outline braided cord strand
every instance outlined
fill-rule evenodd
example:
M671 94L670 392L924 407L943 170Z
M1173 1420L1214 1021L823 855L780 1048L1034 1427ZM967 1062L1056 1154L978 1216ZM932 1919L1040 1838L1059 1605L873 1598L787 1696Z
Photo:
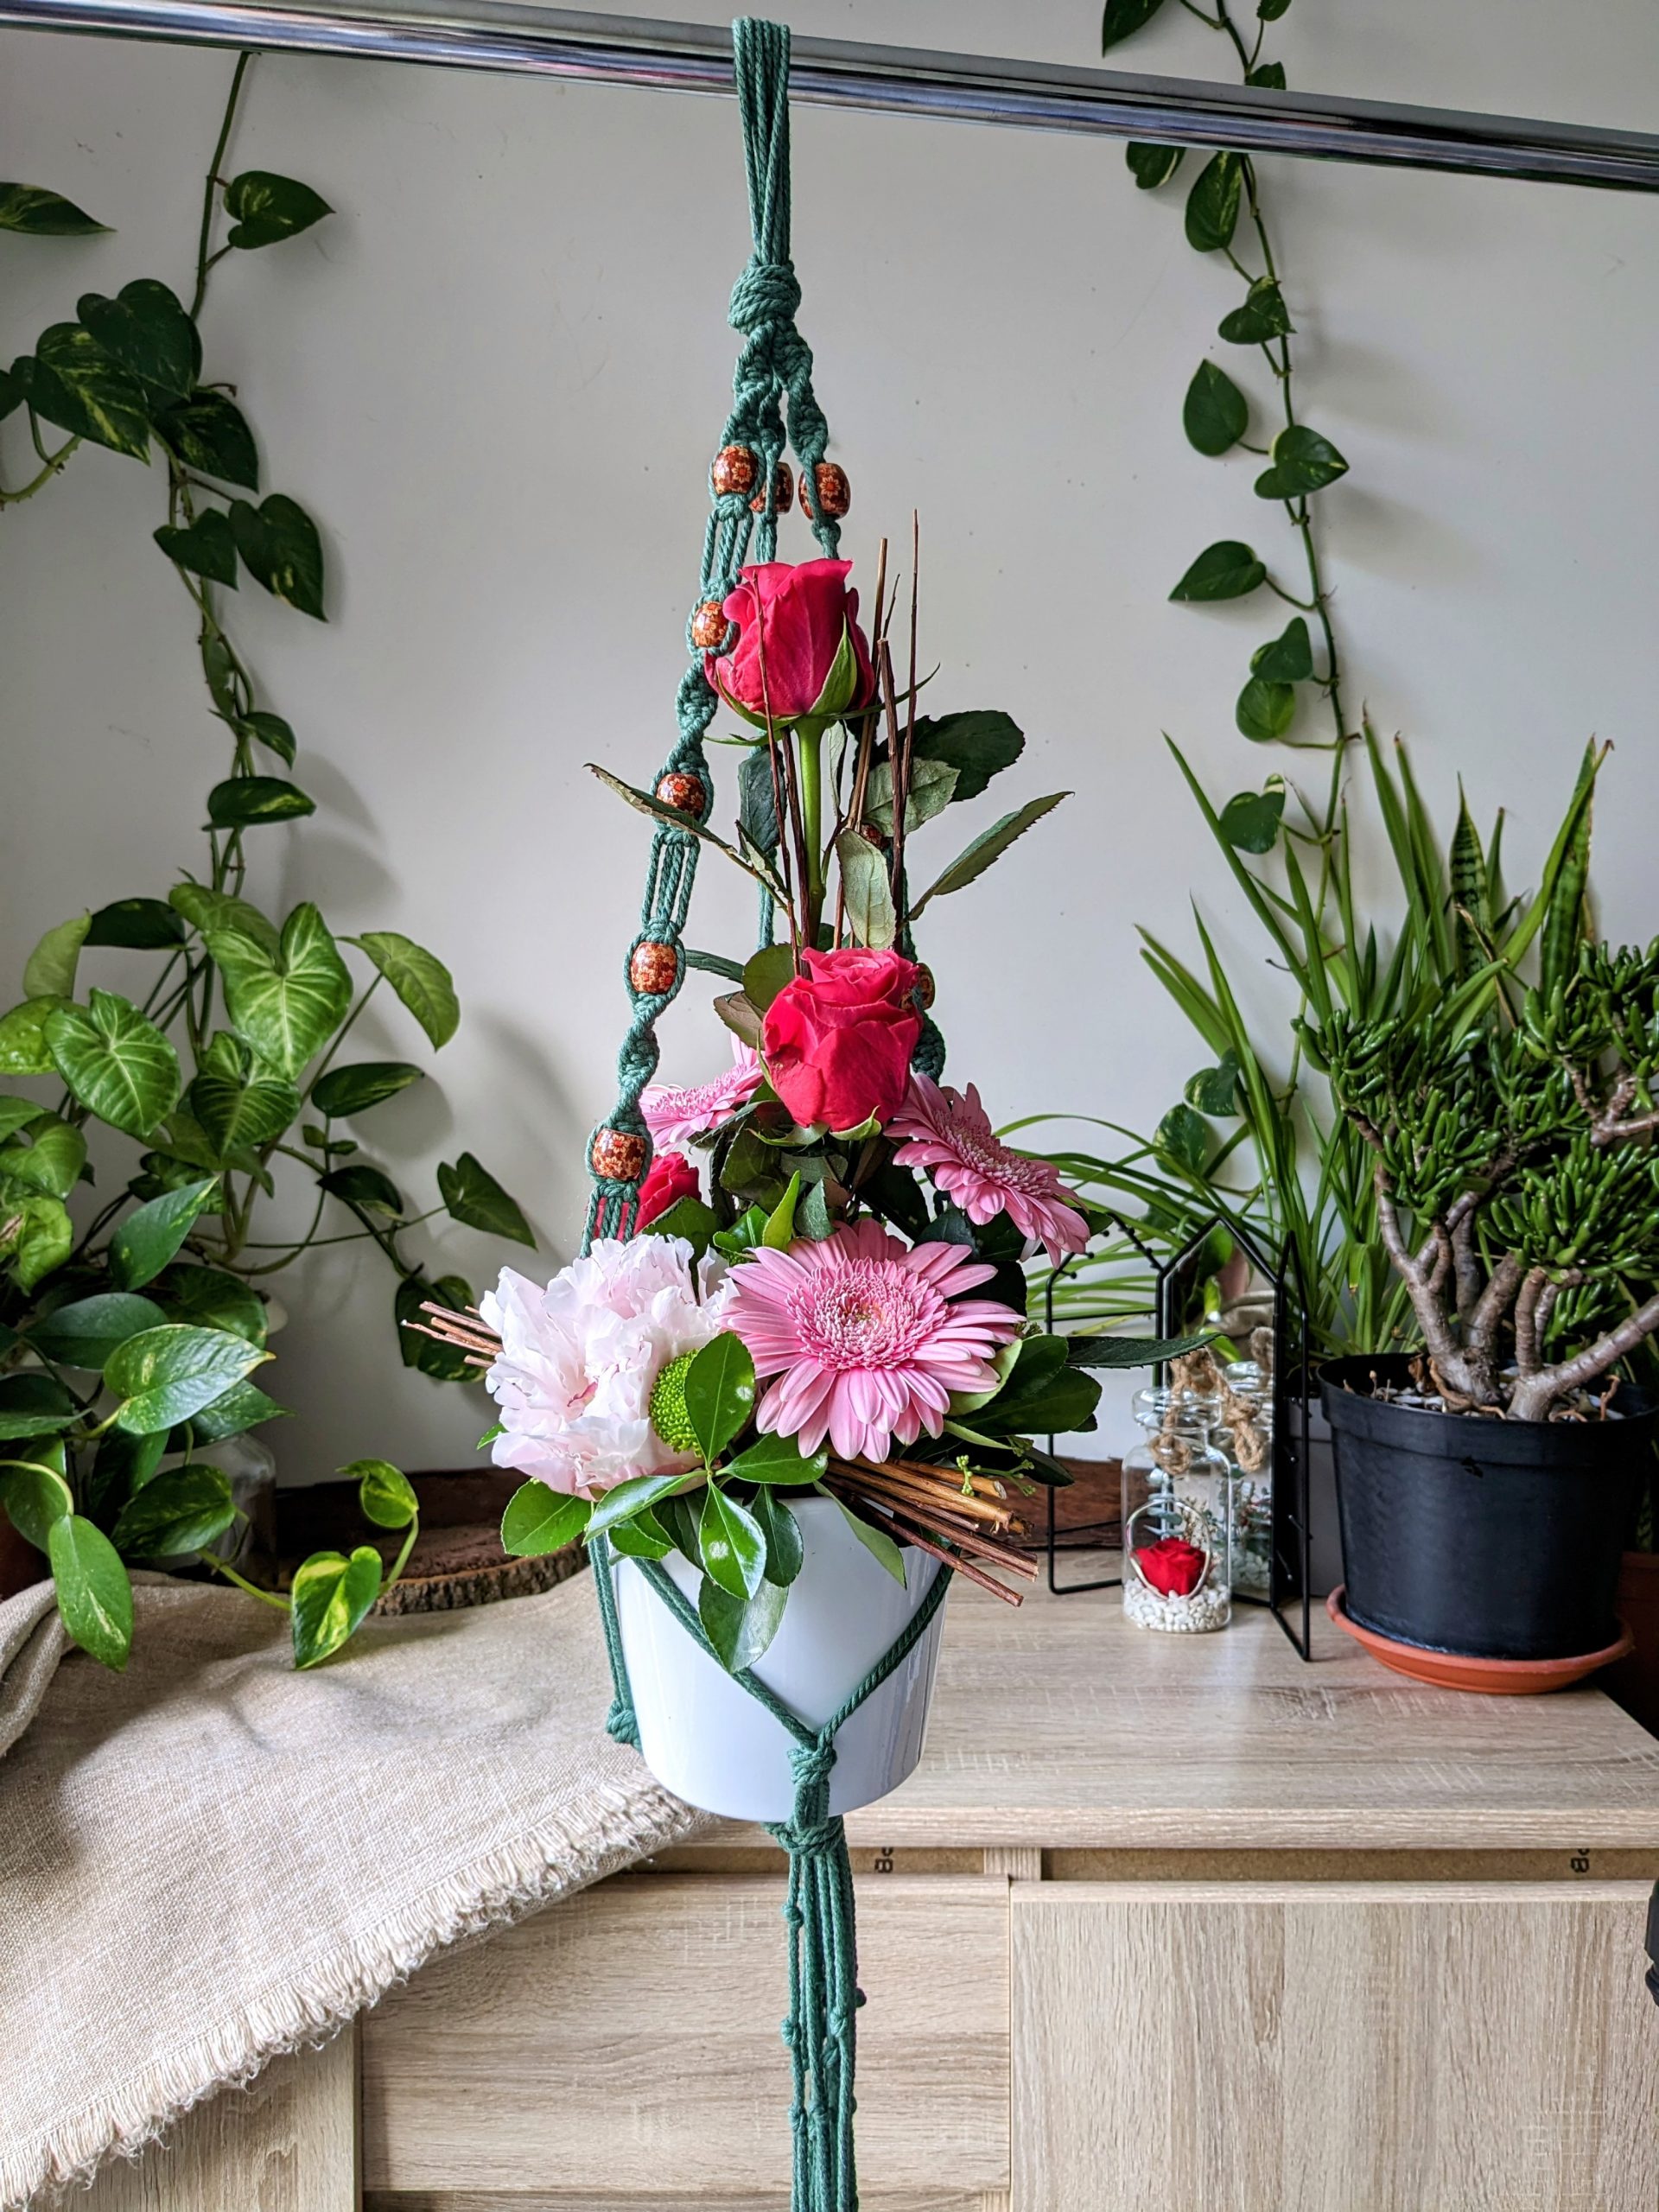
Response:
M757 513L745 491L711 492L696 606L721 602L734 590L753 542L760 561L771 561L776 552L778 466L791 443L810 482L826 451L830 429L812 387L812 355L794 322L802 295L790 256L788 70L791 37L785 26L741 18L734 24L734 62L753 250L730 296L729 321L744 340L734 372L734 397L721 443L747 447L760 457L763 493ZM685 974L683 935L696 874L698 840L687 830L664 823L653 833L639 929L623 966L631 1016L618 1058L618 1096L610 1115L589 1136L588 1162L594 1185L583 1244L628 1233L640 1181L650 1164L651 1143L639 1101L659 1065L657 1021L680 989ZM677 740L658 774L658 791L700 792L698 816L707 817L713 791L703 741L719 703L690 633L696 609L686 627L690 661L676 695ZM815 498L810 516L813 533L826 557L838 550L840 525ZM646 989L637 980L635 956L642 945L667 950L647 980L663 987ZM770 940L770 909L762 905L763 943Z

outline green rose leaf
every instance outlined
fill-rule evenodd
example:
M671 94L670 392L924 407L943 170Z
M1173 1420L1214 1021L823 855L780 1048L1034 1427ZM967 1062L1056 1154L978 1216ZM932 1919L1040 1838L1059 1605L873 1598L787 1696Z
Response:
M977 879L1024 833L1071 794L1064 791L1036 798L1003 817L976 838L941 874L911 908L912 918L918 917L933 897L955 893Z
M797 1213L796 1228L800 1236L815 1242L824 1241L833 1233L836 1224L829 1209L828 1200L821 1181L816 1181L809 1185Z
M781 1624L788 1592L783 1587L764 1580L753 1596L747 1600L734 1596L706 1575L698 1592L699 1620L715 1655L728 1672L736 1674L753 1666L766 1650Z
M272 1419L289 1417L289 1410L276 1403L252 1382L242 1381L196 1413L187 1424L190 1449L242 1433ZM186 1448L182 1436L173 1448Z
M1227 843L1236 849L1259 855L1269 851L1277 841L1287 795L1281 783L1257 793L1243 791L1227 802L1219 817L1220 833Z
M89 912L83 912L47 931L26 961L22 978L26 1000L54 996L66 1001L73 997L79 950L88 934L92 918Z
M1201 362L1187 390L1183 407L1183 426L1189 442L1198 453L1215 458L1226 452L1243 436L1248 426L1249 409L1244 393L1217 364L1207 359Z
M1157 13L1163 0L1106 0L1103 18L1102 35L1102 53L1105 53L1144 27Z
M781 1588L787 1588L798 1576L804 1563L804 1548L798 1523L787 1503L770 1489L759 1491L752 1510L766 1545L765 1580Z
M315 813L316 803L293 784L274 777L245 775L226 779L213 788L208 796L208 815L211 826L226 829L287 821Z
M1310 679L1313 674L1312 646L1306 619L1299 614L1293 618L1281 636L1257 649L1251 657L1251 673L1268 682L1292 683Z
M699 1526L699 1552L705 1573L730 1594L746 1601L755 1594L765 1578L766 1551L764 1535L754 1516L711 1483L706 1488Z
M55 1522L50 1531L48 1549L60 1619L72 1641L102 1664L118 1672L125 1666L130 1646L133 1622L132 1591L126 1571L110 1540L89 1520L75 1514Z
M1239 154L1221 150L1210 159L1190 190L1184 212L1186 241L1198 251L1222 251L1230 245L1236 226L1242 197L1243 164Z
M110 1274L118 1288L134 1291L154 1280L177 1254L195 1220L219 1193L218 1178L208 1177L167 1192L143 1205L118 1225L109 1248Z
M1243 345L1262 345L1275 337L1294 334L1294 327L1278 285L1270 278L1262 277L1252 283L1243 304L1224 317L1218 326L1218 334L1225 341Z
M351 977L317 906L308 901L296 905L286 919L275 955L238 929L207 929L204 933L209 951L220 969L231 1025L259 1057L282 1075L292 1079L341 1023L352 1001Z
M327 1172L317 1178L321 1188L356 1208L382 1214L394 1219L401 1218L405 1210L403 1196L385 1172L369 1163L355 1162Z
M12 375L24 384L26 396L40 417L76 435L143 461L149 460L149 407L143 387L130 373L109 359L87 331L76 322L54 324L41 336L34 359L13 363Z
M114 1424L133 1434L149 1434L172 1428L208 1406L270 1355L234 1332L179 1323L167 1323L129 1338L111 1356L104 1368L105 1386L122 1401Z
M47 188L12 182L0 184L0 229L24 235L62 237L86 236L107 232L111 227L98 222L69 200Z
M907 1579L903 1551L889 1535L872 1525L836 1499L836 1503L847 1525L882 1567L903 1587L907 1587Z
M511 1497L503 1516L499 1535L504 1551L512 1557L537 1556L562 1549L580 1537L588 1521L589 1502L554 1491L542 1481L533 1480L524 1484Z
M233 1524L237 1513L227 1478L218 1469L203 1464L191 1464L156 1474L121 1509L111 1534L115 1548L125 1558L169 1558L208 1548Z
M1126 162L1139 190L1156 189L1173 176L1179 166L1185 150L1179 147L1150 143L1130 143L1125 149Z
M130 1338L165 1324L167 1314L149 1299L130 1293L102 1293L60 1307L34 1323L28 1332L29 1339L44 1357L56 1363L90 1371L100 1371L112 1354Z
M847 830L836 837L836 849L848 923L858 944L870 949L890 949L897 935L897 917L892 897L887 856L856 831Z
M165 1310L157 1319L182 1321L235 1333L253 1345L264 1346L269 1323L265 1304L256 1290L238 1277L211 1266L181 1263L169 1268L152 1283L153 1294Z
M62 1201L43 1193L8 1201L0 1211L0 1255L8 1258L17 1287L28 1294L68 1257L74 1244L74 1229Z
M788 944L770 944L755 952L738 972L737 977L745 995L757 1012L764 1014L778 995L795 978L795 958Z
M156 435L181 463L203 475L249 489L257 489L258 481L257 453L251 429L239 409L221 392L200 391L157 413L153 419ZM274 589L251 558L247 564L258 579ZM239 544L233 510L231 528ZM216 523L225 520L215 513Z
M52 1527L73 1511L73 1497L64 1475L43 1460L0 1462L0 1503L20 1536L42 1552L48 1551Z
M249 938L273 956L280 944L278 929L257 908L239 898L188 880L175 887L168 895L168 904L204 938L212 930L230 931Z
M1208 603L1244 596L1258 588L1266 579L1266 568L1249 546L1239 541L1219 541L1206 548L1189 567L1169 596L1175 602Z
M1296 700L1293 684L1267 682L1258 677L1252 677L1241 691L1236 708L1236 723L1241 733L1255 742L1270 741L1283 737L1294 720Z
M1174 1160L1195 1174L1201 1173L1210 1149L1211 1132L1201 1116L1183 1102L1169 1110L1159 1125L1154 1140L1157 1146Z
M467 1356L459 1349L422 1334L407 1324L426 1321L420 1310L423 1302L433 1302L462 1313L474 1304L474 1293L465 1279L451 1274L429 1280L420 1275L400 1280L394 1295L394 1320L403 1363L437 1380L477 1382L483 1370L467 1363Z
M1219 1118L1232 1116L1238 1109L1241 1064L1237 1054L1230 1049L1215 1066L1200 1071L1189 1079L1184 1089L1185 1102L1200 1114Z
M296 756L296 742L292 728L283 717L264 710L255 710L242 717L240 725L259 743L276 754L287 765L291 766Z
M728 1331L714 1337L697 1354L686 1373L684 1387L687 1414L706 1461L711 1464L751 1417L755 1400L756 1381L753 1359L741 1338Z
M86 1142L79 1129L48 1113L39 1115L0 1150L0 1181L10 1188L34 1191L60 1200L67 1198L79 1179L86 1158Z
M1306 425L1292 425L1279 432L1271 447L1272 465L1256 478L1254 488L1259 497L1279 500L1295 498L1322 489L1347 472L1349 464L1331 442Z
M73 1395L55 1378L41 1371L30 1370L0 1377L0 1440L52 1435L71 1425L78 1417L81 1408Z
M795 1438L765 1434L728 1464L727 1476L762 1485L809 1485L822 1480L827 1470L828 1452L825 1449L804 1456Z
M964 802L982 795L994 777L1014 764L1024 750L1024 734L1010 716L1001 710L968 710L936 718L918 717L912 736L912 758L915 762L930 761L950 766L957 772L952 801Z
M310 1094L312 1104L323 1115L331 1118L348 1117L372 1109L423 1078L423 1070L408 1063L359 1063L330 1070L315 1083Z
M308 185L269 172L251 170L236 176L225 189L225 208L235 225L228 234L228 244L241 250L256 250L297 235L334 211Z
M352 1461L337 1471L343 1479L358 1481L360 1508L365 1517L378 1527L395 1529L408 1527L419 1515L419 1499L409 1478L391 1463L376 1458Z
M296 1667L303 1669L315 1666L340 1649L356 1631L380 1595L383 1570L379 1555L373 1548L363 1545L347 1557L336 1552L321 1552L306 1560L296 1572L291 1593L291 1633Z
M54 1064L77 1102L100 1120L135 1138L145 1139L179 1101L181 1073L172 1043L130 1001L94 988L87 1007L67 1006L49 1015L45 1025L46 1041Z
M456 1033L461 1012L449 972L435 957L397 931L377 931L346 939L364 950L423 1029L435 1049L441 1048Z
M22 1001L0 1020L0 1073L14 1076L54 1074L54 1065L45 1039L45 1026L48 1018L67 1002L54 996Z
M234 501L231 509L231 524L238 551L248 570L272 595L320 620L326 620L323 603L324 569L321 545L315 524L297 503L283 494L271 494L257 507L244 500Z
M108 904L92 914L84 941L87 946L169 950L185 941L185 929L179 915L168 903L149 897L132 897Z
M906 808L906 832L913 831L943 811L957 794L957 771L944 760L914 760ZM867 789L866 817L884 836L891 836L893 826L894 798L892 766L881 761L871 771Z
M162 525L153 532L154 540L177 566L229 588L237 588L238 583L235 543L226 515L216 509L206 509L189 527Z
M462 1153L454 1166L442 1162L436 1173L440 1195L450 1217L461 1224L534 1247L537 1239L518 1205L470 1153Z
M690 1244L694 1257L701 1258L707 1250L718 1227L718 1216L700 1200L688 1197L679 1199L636 1233L682 1238Z
M190 393L200 365L200 344L196 327L177 296L164 284L155 279L140 279L127 284L113 300L93 292L82 296L76 304L79 320L104 353L154 391L183 398Z

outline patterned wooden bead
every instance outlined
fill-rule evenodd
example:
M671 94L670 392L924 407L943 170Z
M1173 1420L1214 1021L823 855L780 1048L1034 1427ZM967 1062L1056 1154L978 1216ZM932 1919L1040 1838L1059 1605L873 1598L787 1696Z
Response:
M724 643L728 626L720 601L709 600L698 604L691 619L690 633L692 643L697 649L707 652L717 651Z
M659 941L644 940L636 944L629 959L629 978L634 991L643 995L661 995L671 990L678 975L679 956L673 944Z
M837 519L845 516L850 508L850 483L845 473L837 464L823 461L817 464L810 482L804 469L800 474L800 493L804 512L812 519L818 511L814 505L815 496L824 516Z
M780 460L777 465L773 479L773 497L775 512L780 515L788 512L793 505L794 492L793 478L789 462ZM764 512L766 504L765 496L759 494L750 502L752 511L757 513Z
M918 982L915 992L915 996L922 1010L925 1012L931 1009L936 996L936 984L932 971L926 964L919 964L918 973Z
M715 496L738 495L747 497L753 494L760 478L760 462L753 449L740 444L731 444L721 448L715 457L711 468L711 486Z
M637 1180L645 1169L647 1152L646 1138L638 1133L606 1128L594 1134L590 1150L590 1163L594 1174L605 1179L625 1182Z
M661 803L701 820L706 808L708 796L702 779L690 772L670 772L661 777L655 789L655 795Z
M872 823L866 821L857 824L857 833L867 842L879 849L884 847L887 842L881 831Z

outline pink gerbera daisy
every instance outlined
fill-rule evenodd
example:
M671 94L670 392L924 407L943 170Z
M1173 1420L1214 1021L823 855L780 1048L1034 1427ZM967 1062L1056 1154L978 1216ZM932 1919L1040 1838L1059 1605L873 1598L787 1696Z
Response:
M1084 1217L1065 1201L1069 1194L1052 1166L1015 1152L997 1140L973 1084L964 1094L913 1073L906 1101L887 1126L887 1135L899 1144L894 1164L926 1171L936 1187L978 1224L1003 1211L1023 1236L1040 1240L1052 1262L1084 1249L1090 1232Z
M723 1075L702 1085L684 1087L654 1084L646 1088L640 1099L641 1112L651 1134L654 1150L677 1147L715 1128L752 1098L762 1081L763 1071L759 1054L751 1047L734 1039L734 1066Z
M894 1443L913 1444L921 1430L939 1435L952 1392L990 1389L997 1380L990 1356L1020 1333L1021 1318L1003 1303L958 1296L988 1281L995 1271L963 1246L940 1242L907 1248L875 1221L867 1218L820 1242L798 1242L786 1250L757 1249L732 1274L721 1322L745 1342L761 1376L779 1376L756 1411L757 1427L764 1433L796 1436L804 1453L815 1452L827 1436L838 1456L881 1460Z

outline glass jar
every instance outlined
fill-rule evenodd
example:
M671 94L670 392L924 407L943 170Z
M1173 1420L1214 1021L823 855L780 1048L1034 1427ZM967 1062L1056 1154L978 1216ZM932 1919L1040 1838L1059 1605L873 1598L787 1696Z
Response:
M1215 1441L1212 1424L1218 1401L1209 1395L1165 1388L1138 1392L1134 1410L1146 1433L1143 1442L1124 1457L1122 1478L1123 1561L1122 1593L1125 1615L1139 1626L1171 1632L1203 1632L1225 1626L1230 1618L1233 1471L1230 1460Z
M1229 1363L1223 1372L1230 1392L1246 1418L1223 1420L1217 1431L1217 1440L1227 1452L1232 1477L1232 1586L1243 1595L1266 1599L1271 1595L1273 1533L1273 1402L1270 1378L1257 1361L1247 1359Z

